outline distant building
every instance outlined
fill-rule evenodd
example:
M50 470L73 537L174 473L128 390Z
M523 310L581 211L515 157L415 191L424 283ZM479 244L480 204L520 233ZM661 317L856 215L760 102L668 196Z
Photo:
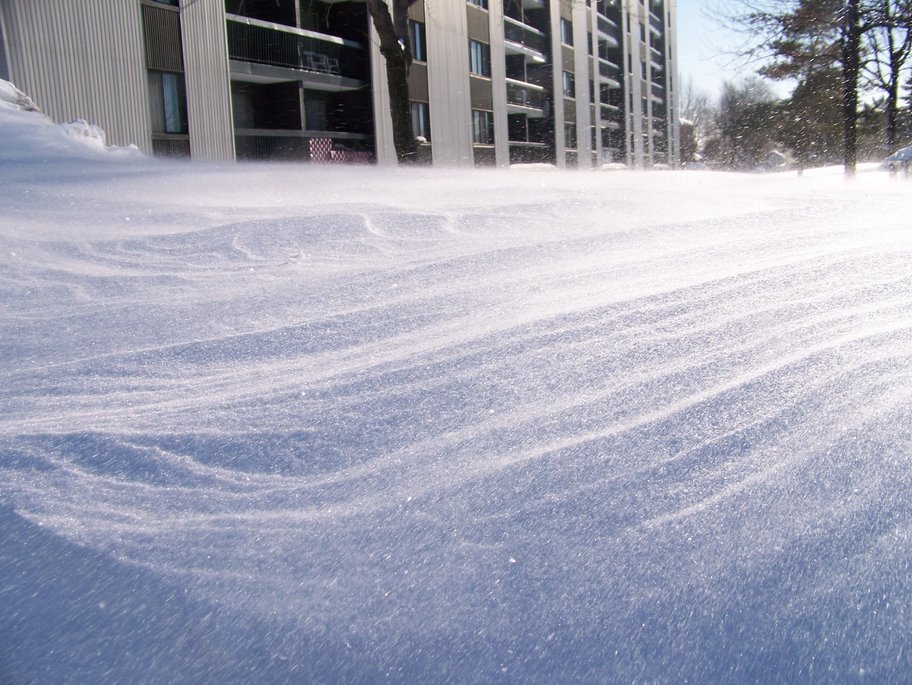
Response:
M213 160L280 159L344 162L372 160L394 162L384 67L364 2L289 0L0 0L0 75L29 93L54 120L87 119L104 127L112 144L135 144L148 153ZM676 103L674 0L420 0L411 9L410 34L415 61L410 74L413 125L422 157L439 165L503 165L526 162L586 167L615 162L640 167L678 164L680 142Z

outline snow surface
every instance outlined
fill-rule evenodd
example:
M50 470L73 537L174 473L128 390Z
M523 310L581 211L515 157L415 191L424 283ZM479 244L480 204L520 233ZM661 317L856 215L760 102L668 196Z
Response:
M851 184L835 173L740 175L705 172L612 172L401 170L294 165L227 166L160 162L72 137L38 114L0 108L0 683L837 683L902 681L912 669L912 184L880 172L864 172Z

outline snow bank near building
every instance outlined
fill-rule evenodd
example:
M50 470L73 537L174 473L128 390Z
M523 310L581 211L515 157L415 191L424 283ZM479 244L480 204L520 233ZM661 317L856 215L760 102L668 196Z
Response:
M10 82L0 79L0 108L13 109L24 111L40 111L37 106L30 97L18 89Z
M134 158L143 156L135 146L119 147L106 145L105 132L99 127L82 120L56 124L43 114L31 98L10 82L0 79L0 125L5 133L0 140L0 160L6 161L31 159L31 160L66 157L88 159Z

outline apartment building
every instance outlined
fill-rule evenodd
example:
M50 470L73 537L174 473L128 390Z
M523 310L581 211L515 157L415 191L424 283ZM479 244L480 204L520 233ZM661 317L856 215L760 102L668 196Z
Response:
M321 162L395 161L383 60L363 0L29 0L0 0L0 74L27 92L56 120L87 119L102 125L112 144L135 144L150 154L217 160L246 159L311 160ZM639 167L676 163L679 140L675 99L674 0L418 0L410 10L410 43L415 59L409 77L412 119L421 161L443 165L498 165L534 163L587 167L616 162Z

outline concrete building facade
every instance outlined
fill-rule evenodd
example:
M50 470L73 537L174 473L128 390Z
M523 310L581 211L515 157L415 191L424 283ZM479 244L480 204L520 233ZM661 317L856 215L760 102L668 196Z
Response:
M112 144L135 144L148 153L210 160L261 159L395 163L385 69L364 2L340 0L0 0L0 74L30 94L54 120L87 119L104 127ZM518 163L546 163L564 167L592 167L614 162L636 167L677 164L679 137L676 97L674 0L418 0L410 9L410 41L415 60L409 75L412 120L421 161L458 166L505 166Z

